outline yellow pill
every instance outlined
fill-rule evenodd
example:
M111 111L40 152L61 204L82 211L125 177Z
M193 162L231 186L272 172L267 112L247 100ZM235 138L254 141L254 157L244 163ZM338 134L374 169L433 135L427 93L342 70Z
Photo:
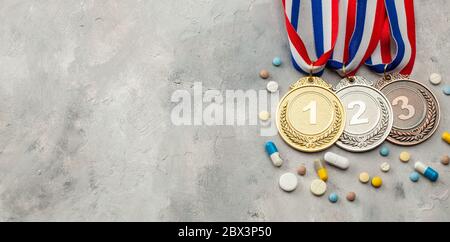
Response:
M326 182L328 179L328 177L326 169L319 169L317 172L318 176L321 180Z
M321 180L326 182L328 179L327 171L322 160L318 159L316 160L314 160L314 167L318 176Z
M377 188L381 187L382 183L382 179L379 177L377 176L373 178L372 181L372 186L376 188Z
M401 152L400 155L399 159L401 159L399 160L405 163L409 161L411 157L409 153L407 152Z
M449 145L450 143L450 133L446 132L445 131L442 135L442 139L448 143Z
M360 173L359 178L359 179L361 183L365 183L369 182L370 178L369 174L366 172L362 172L364 173Z

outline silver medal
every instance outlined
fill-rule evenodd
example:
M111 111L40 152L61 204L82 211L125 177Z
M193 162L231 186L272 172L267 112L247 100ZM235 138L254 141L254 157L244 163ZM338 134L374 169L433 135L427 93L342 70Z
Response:
M335 89L336 94L342 102L346 111L347 117L344 132L336 144L341 148L353 152L363 152L371 150L382 144L389 135L393 124L393 111L389 101L383 93L373 87L371 82L362 77L356 76L342 79Z

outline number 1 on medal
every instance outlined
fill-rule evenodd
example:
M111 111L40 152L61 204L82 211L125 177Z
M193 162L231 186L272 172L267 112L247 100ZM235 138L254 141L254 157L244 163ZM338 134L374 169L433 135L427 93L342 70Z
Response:
M310 112L310 124L314 125L317 124L317 102L315 101L311 101L308 105L304 107L303 112L311 111Z

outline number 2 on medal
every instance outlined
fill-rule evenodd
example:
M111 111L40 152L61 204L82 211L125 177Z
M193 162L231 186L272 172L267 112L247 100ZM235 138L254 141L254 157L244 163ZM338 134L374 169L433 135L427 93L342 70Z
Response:
M317 124L317 102L315 101L311 101L308 105L303 108L303 112L311 111L310 112L310 124L314 125Z
M392 105L395 106L399 104L400 101L401 103L401 108L402 110L406 109L408 112L408 114L406 115L402 114L397 117L402 120L407 120L411 118L415 115L415 110L413 106L408 104L409 100L406 96L399 96L393 100Z
M359 101L354 101L349 103L348 105L348 109L354 109L357 105L359 108L356 113L352 118L350 121L350 125L366 124L370 122L369 121L367 118L361 118L362 114L365 112L366 108L366 104L364 102L357 100Z
M348 108L351 109L355 108L355 106L358 106L359 108L355 115L351 118L350 125L365 124L369 122L370 121L366 118L361 118L362 114L366 111L366 106L364 102L360 101L355 101L348 104ZM317 124L317 102L315 101L311 101L310 103L303 108L303 112L311 111L310 112L310 117L309 122L312 126L313 125Z

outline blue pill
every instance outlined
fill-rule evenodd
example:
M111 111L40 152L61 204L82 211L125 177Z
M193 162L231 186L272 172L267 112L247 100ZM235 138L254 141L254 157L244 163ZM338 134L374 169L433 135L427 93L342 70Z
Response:
M418 181L420 177L419 173L415 172L412 172L409 177L412 182L416 182Z
M269 156L275 153L278 153L278 150L276 146L272 141L268 141L267 143L266 141L265 148Z
M280 66L282 63L281 58L277 57L275 57L272 62L274 66Z
M389 155L390 152L388 148L384 146L380 149L380 152L379 150L380 155L385 157Z
M450 95L450 85L446 85L443 87L443 91L445 95Z
M339 199L337 194L335 193L331 193L328 198L331 203L336 203L338 200Z

